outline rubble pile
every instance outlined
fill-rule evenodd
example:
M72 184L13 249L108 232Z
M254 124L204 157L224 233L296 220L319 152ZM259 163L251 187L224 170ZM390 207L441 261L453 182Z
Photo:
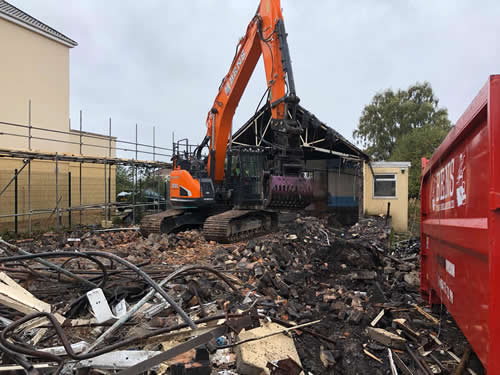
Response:
M65 249L78 248L79 251L88 251L92 250L109 251L134 262L159 264L163 263L174 264L191 263L201 259L210 257L215 242L208 243L198 230L191 230L173 234L159 234L153 233L144 238L139 231L132 227L132 230L127 230L87 232L72 232L65 235L59 235L53 232L47 232L36 240L32 239L17 241L17 244L21 245L31 252L54 251Z
M419 367L405 351L422 351L426 353L440 347L430 335L449 328L436 325L434 319L418 306L421 301L419 291L418 248L415 241L407 241L409 247L404 251L402 242L394 251L387 249L389 235L383 218L367 218L344 232L329 228L316 217L297 218L297 220L276 233L238 246L216 250L214 264L252 272L242 272L237 275L247 283L250 293L247 299L248 305L255 303L269 316L277 318L281 323L290 322L297 324L322 319L314 328L324 339L309 335L295 336L303 367L312 373L367 374L383 374L390 366L387 348L395 349L402 360L415 372ZM457 363L446 353L440 364L446 363L451 370ZM398 341L395 345L384 336L396 335ZM404 261L404 257L411 258L414 262ZM435 363L429 366L438 371ZM455 348L461 353L464 347ZM450 330L456 332L456 328L450 326Z
M54 326L63 322L63 331L72 346L83 346L79 353L88 353L88 358L67 356L68 349L61 348L51 359L35 354L28 362L70 372L87 368L108 373L129 367L129 373L141 373L140 363L157 373L184 374L251 374L261 372L283 374L416 374L451 373L467 348L465 339L444 309L435 313L422 302L419 293L419 241L412 238L390 246L390 222L380 217L363 218L351 228L342 228L325 218L298 216L280 227L280 231L243 242L223 245L205 241L199 231L194 230L168 235L151 234L145 239L135 230L86 233L50 234L8 245L0 240L0 247L4 252L0 258L0 330L11 332L15 343L22 342L51 351L63 344L64 338ZM4 349L1 360L4 365L23 364L21 349L9 350L0 333L0 351ZM54 256L43 263L32 259L11 258L27 252L37 254L50 252ZM11 325L41 313L27 328L14 330ZM19 299L14 302L6 297L2 287L18 291ZM150 277L150 281L123 262L130 262ZM111 326L128 314L128 318L114 330ZM190 320L196 322L197 329L189 331ZM161 295L152 283L163 286ZM55 270L54 264L71 273ZM81 257L72 257L69 252L78 253ZM472 373L482 373L475 367ZM85 280L75 280L74 275Z
M137 231L126 231L106 232L102 233L97 236L89 236L83 240L80 246L84 249L107 250L118 251L119 255L126 257L130 256L136 259L152 259L156 264L162 260L177 263L177 261L186 262L186 254L198 256L206 249L208 244L198 230L190 230L174 234L160 234L152 233L146 239ZM179 255L179 259L175 259L174 255Z

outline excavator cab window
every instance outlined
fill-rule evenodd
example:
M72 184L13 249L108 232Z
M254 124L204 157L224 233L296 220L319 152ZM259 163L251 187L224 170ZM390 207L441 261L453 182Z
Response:
M232 160L232 175L238 177L242 176L241 175L241 171L240 160L238 156L239 155L233 155L231 156Z
M225 159L225 165L226 175L232 177L240 177L241 175L241 166L240 168L238 153L233 154L229 151Z
M264 168L264 154L257 152L242 152L240 155L241 174L243 177L260 178Z
M265 153L253 150L240 150L236 155L232 155L232 167L233 185L235 196L235 203L241 207L255 205L259 204L262 198L262 177L264 169L265 159Z

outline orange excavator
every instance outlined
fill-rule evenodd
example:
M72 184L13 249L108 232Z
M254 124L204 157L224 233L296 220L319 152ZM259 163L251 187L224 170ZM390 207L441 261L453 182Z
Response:
M230 242L274 230L277 226L279 210L303 209L312 201L312 181L306 177L303 153L300 146L300 136L303 130L296 116L298 103L285 27L279 0L262 0L255 15L248 26L246 34L240 41L229 71L222 81L217 95L207 117L207 131L202 143L191 152L187 139L174 144L173 169L170 176L170 204L172 208L160 213L144 217L141 223L141 230L146 233L157 232L166 233L197 225L203 227L203 233L206 239L222 242ZM272 135L259 146L245 146L233 144L231 138L233 115L261 54L264 62L267 86L265 109L270 112L270 119L265 131ZM208 156L202 157L202 151L208 147Z

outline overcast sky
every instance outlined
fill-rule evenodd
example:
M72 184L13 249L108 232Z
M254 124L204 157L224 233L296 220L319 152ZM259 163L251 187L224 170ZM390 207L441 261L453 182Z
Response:
M76 122L80 108L84 110L84 130L107 133L109 116L113 118L113 135L130 140L134 139L135 123L139 124L139 141L152 144L152 127L156 126L157 144L170 147L173 131L177 138L188 137L196 144L204 136L206 115L212 104L221 80L228 70L239 38L243 36L258 4L258 0L193 0L189 1L157 0L87 0L83 1L39 0L9 0L16 6L80 43L70 52L71 118ZM442 107L448 108L451 122L456 122L491 73L500 73L500 1L431 0L365 0L351 1L329 0L281 0L288 35L297 90L302 105L321 120L351 139L363 108L376 92L388 88L405 88L418 81L430 81ZM264 71L261 60L239 105L234 121L235 130L254 113L257 104L265 89Z

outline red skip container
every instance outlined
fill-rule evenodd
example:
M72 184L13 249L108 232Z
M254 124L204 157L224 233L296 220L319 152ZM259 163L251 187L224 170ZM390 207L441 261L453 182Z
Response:
M429 161L422 159L421 214L421 291L425 300L432 304L444 303L465 335L490 375L500 374L500 75L489 76L487 82Z

